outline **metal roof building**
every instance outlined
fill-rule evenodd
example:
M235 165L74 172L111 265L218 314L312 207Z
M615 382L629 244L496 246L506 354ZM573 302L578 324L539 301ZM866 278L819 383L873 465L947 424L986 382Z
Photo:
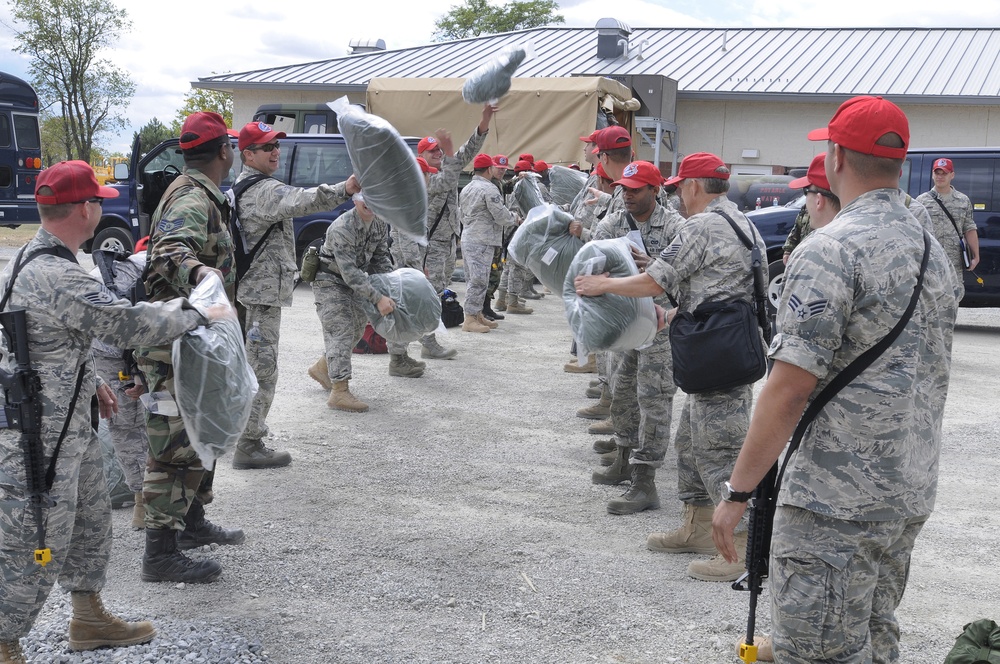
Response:
M535 54L518 68L518 77L606 76L631 85L644 106L642 114L677 123L677 146L681 152L710 151L718 154L738 172L771 173L806 164L821 147L805 141L805 132L827 122L838 104L852 95L884 95L903 107L911 121L912 146L979 146L1000 143L1000 29L893 29L632 28L612 19L601 19L595 28L546 27L395 50L369 50L330 60L201 78L194 86L234 92L237 121L246 121L259 103L324 101L345 94L360 102L369 80L378 77L465 77L504 46L532 43ZM654 100L641 87L662 77L677 86L675 102Z

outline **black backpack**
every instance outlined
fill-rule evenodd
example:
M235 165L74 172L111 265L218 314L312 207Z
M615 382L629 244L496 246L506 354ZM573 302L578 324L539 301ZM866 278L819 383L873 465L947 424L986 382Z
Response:
M270 177L259 173L248 177L234 184L231 191L233 195L229 224L230 232L233 238L235 265L237 283L241 280L248 270L259 251L274 229L283 226L283 220L270 225L267 230L257 243L251 249L247 248L245 232L239 218L239 199L246 190L261 181Z

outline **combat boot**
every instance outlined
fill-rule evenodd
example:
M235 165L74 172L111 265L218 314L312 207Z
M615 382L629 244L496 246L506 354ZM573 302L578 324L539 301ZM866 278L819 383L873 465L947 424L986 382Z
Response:
M532 282L524 287L519 295L519 298L522 298L534 300L538 300L544 297L544 294L538 292L534 290L534 283Z
M613 451L605 453L599 455L599 466L606 467L612 465L617 455L616 451Z
M418 366L406 360L410 359L406 353L402 354L395 354L391 355L388 370L389 376L417 378L421 377L424 371L423 366Z
M599 454L604 454L616 451L617 445L613 437L610 439L600 440L593 442L593 450Z
M464 320L461 331L479 333L486 333L490 331L489 327L479 321L478 316L466 314Z
M177 531L170 529L156 529L146 528L145 550L142 561L141 580L149 582L158 582L162 581L192 583L209 583L214 581L221 575L222 567L216 560L192 560L178 550L177 543Z
M348 380L334 382L328 400L328 408L351 412L366 412L369 408L367 404L358 399L350 392Z
M600 471L594 471L592 474L592 483L603 485L616 485L621 484L631 479L631 473L629 459L631 449L623 446L618 446L616 459L606 470Z
M508 295L507 312L509 314L518 314L525 315L533 313L533 309L525 306L520 300L519 298L512 295Z
M598 435L612 435L615 433L613 424L610 418L589 425L587 430L589 434Z
M180 550L187 550L210 544L227 545L242 545L246 539L242 529L226 529L212 523L205 518L204 504L199 499L195 499L184 518L185 528L178 534L177 545Z
M146 643L152 640L158 634L150 621L126 622L108 612L105 608L98 593L82 592L73 591L71 595L73 613L69 625L69 650L91 650L102 647L123 647Z
M602 420L610 417L610 411L611 399L606 390L602 395L600 401L595 405L583 408L577 411L576 415L581 418L588 419L598 419Z
M647 548L652 551L670 553L692 553L709 554L717 551L712 538L712 519L714 512L714 506L697 506L685 503L684 520L682 527L666 533L654 533L649 535L647 539Z
M144 520L145 512L143 494L141 491L134 494L134 503L131 527L135 530L141 530L145 528L145 524Z
M608 514L619 515L636 513L641 511L659 509L660 505L654 482L655 474L655 468L647 464L631 464L631 485L628 491L619 498L610 500L607 506Z
M20 640L5 641L0 642L0 664L28 664L20 644Z
M420 340L421 346L421 357L433 359L453 359L457 354L457 350L453 349L446 349L440 345L437 341L434 333L431 333Z
M495 311L499 312L506 311L507 307L507 294L506 290L501 289L497 291L497 300L495 308Z
M482 312L479 312L476 316L479 323L487 327L492 330L498 328L499 324L493 321L487 320Z
M688 574L693 578L704 581L717 582L729 582L734 581L746 571L746 562L747 532L734 534L734 542L738 557L736 563L729 563L720 553L707 560L696 560L691 562L688 567Z
M484 302L483 311L483 316L491 321L504 320L505 316L495 311L491 308L491 299L487 298Z
M327 361L326 356L322 357L308 369L308 375L316 381L327 390L332 389L332 384L329 378Z
M770 635L754 636L754 645L757 649L756 656L756 661L765 662L774 662L772 641ZM736 646L736 655L745 661L752 661L743 657L745 644L745 638L739 640Z
M585 397L593 399L599 399L602 395L603 391L601 387L597 386L598 387L588 387L585 391Z
M290 464L292 458L288 451L277 451L265 446L262 440L240 440L237 444L232 463L233 469L260 469L284 467Z
M597 373L596 361L596 357L594 354L590 354L586 363L581 365L577 362L570 362L564 365L564 371L571 373Z

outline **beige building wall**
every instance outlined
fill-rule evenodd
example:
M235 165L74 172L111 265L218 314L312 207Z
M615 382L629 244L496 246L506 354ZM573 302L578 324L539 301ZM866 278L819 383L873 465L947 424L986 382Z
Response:
M324 91L284 89L277 87L264 89L239 89L234 91L233 96L234 101L233 120L234 127L241 127L252 119L254 113L259 105L284 103L289 104L319 104L329 102L347 94L351 103L364 104L366 96L365 92L356 92L344 93L331 87L329 92Z

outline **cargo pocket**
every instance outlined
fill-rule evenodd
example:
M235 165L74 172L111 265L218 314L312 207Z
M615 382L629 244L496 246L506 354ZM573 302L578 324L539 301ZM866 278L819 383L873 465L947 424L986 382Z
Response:
M799 554L798 556L774 556L771 582L775 591L773 602L775 613L773 617L781 626L774 631L780 633L780 639L790 644L794 652L801 658L809 660L826 659L830 654L842 651L848 641L844 623L844 610L848 575L846 571L849 559L832 557L828 560Z

